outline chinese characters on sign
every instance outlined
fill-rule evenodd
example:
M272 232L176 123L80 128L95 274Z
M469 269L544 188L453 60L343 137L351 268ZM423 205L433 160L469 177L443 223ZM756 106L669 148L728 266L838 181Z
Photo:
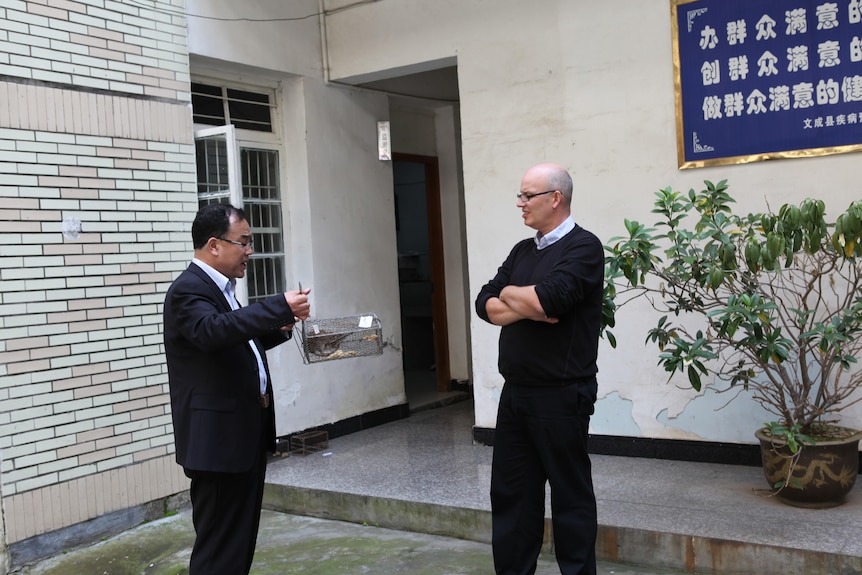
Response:
M862 150L862 0L672 0L679 167L683 168L747 162L772 158L811 156Z

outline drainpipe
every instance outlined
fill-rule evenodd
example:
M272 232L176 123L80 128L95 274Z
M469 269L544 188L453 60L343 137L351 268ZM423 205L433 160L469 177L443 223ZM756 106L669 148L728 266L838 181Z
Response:
M319 10L318 8L321 45L322 69L324 81L326 85L330 85L330 75L328 51L328 44L326 27L325 0L318 0Z

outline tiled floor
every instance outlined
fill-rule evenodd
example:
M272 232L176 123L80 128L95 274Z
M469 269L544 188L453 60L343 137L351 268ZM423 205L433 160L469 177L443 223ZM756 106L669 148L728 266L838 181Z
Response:
M786 572L862 573L862 490L858 482L843 506L825 510L810 510L791 507L758 493L767 486L760 467L752 467L593 455L593 472L598 504L600 525L613 532L613 537L655 542L659 547L638 552L648 554L663 550L668 554L700 553L699 561L733 561L740 565L741 547L751 551L744 561L781 560ZM267 483L325 493L356 496L435 505L437 509L473 510L486 514L490 509L488 494L492 448L472 444L473 401L462 401L440 408L421 411L405 419L331 440L326 452L304 457L292 456L269 464ZM830 561L839 556L841 571L805 571L809 556L825 554ZM719 550L727 556L715 558Z
M405 390L411 413L445 405L470 398L470 394L462 391L441 392L437 391L436 372L430 369L422 371L410 371L405 373Z

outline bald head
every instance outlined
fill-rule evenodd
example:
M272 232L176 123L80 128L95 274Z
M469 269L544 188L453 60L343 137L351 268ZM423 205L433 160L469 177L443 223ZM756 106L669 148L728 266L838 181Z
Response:
M547 234L566 220L570 215L570 208L573 186L572 180L566 169L557 164L549 163L544 163L532 167L523 176L517 205L521 210L525 225L534 228L542 234Z
M563 197L562 205L567 209L570 208L573 190L573 184L572 179L568 172L563 166L553 163L544 163L531 167L525 175L525 179L529 176L545 183L545 189L550 190L559 190Z

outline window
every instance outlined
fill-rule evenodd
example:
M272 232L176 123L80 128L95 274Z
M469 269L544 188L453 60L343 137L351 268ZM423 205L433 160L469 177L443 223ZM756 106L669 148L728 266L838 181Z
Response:
M237 128L265 132L272 132L271 107L269 94L192 82L191 86L193 113L193 121L198 124L219 125L233 124Z
M199 207L214 203L231 203L231 196L229 173L229 168L226 139L220 138L201 138L196 140L196 149L197 183Z
M193 98L194 121L198 123L225 122L229 117L233 123L199 130L195 135L198 203L202 206L213 203L230 203L243 209L253 231L254 249L249 261L245 281L238 285L238 296L246 295L250 304L286 290L284 241L279 166L279 152L270 145L240 142L236 141L236 128L240 127L233 112L253 116L254 107L212 105L216 98ZM268 104L257 107L266 111L266 122L270 121L268 97L262 94ZM225 93L255 94L224 88ZM204 86L214 93L221 88Z
M253 231L255 251L249 262L248 286L250 303L285 290L284 249L281 215L281 202L279 186L278 155L277 151L245 148L241 148L240 153L242 184L242 198L243 208Z

